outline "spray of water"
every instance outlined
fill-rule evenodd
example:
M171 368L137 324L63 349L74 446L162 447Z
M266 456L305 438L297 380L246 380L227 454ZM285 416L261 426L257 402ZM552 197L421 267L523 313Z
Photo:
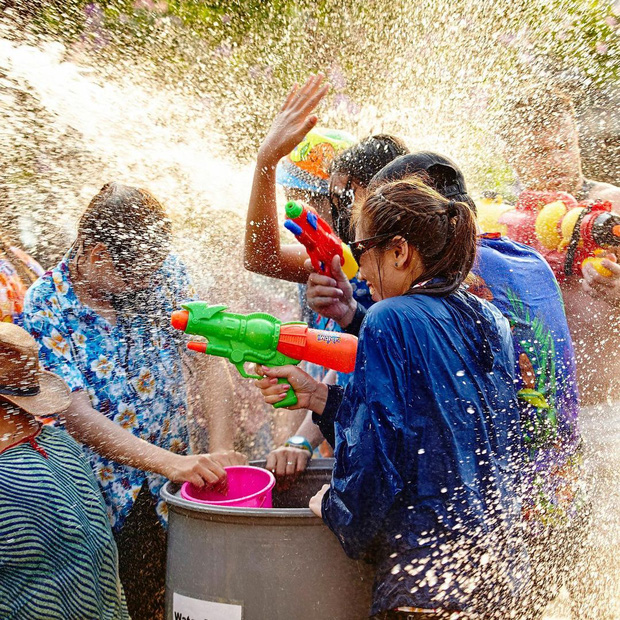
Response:
M518 0L489 3L478 0L417 2L402 0L302 2L223 2L212 8L198 2L140 0L108 2L24 2L4 0L0 6L6 10L0 22L0 198L4 224L47 266L51 266L69 245L77 216L102 184L112 179L149 188L170 209L179 247L196 278L202 296L242 311L263 310L291 319L297 311L293 287L254 276L243 270L241 255L243 224L256 148L290 84L312 70L325 70L333 90L320 112L321 124L345 129L360 137L384 130L404 137L412 149L427 148L444 152L460 163L474 191L507 189L513 181L494 130L504 99L528 83L553 83L572 93L581 122L586 175L616 183L620 176L620 122L617 89L620 70L620 3L600 0ZM602 590L592 617L619 617L618 561L592 572ZM266 423L269 414L249 403L257 398L239 386L240 420L248 437ZM600 514L607 515L595 554L606 545L618 550L616 511L618 499L610 493ZM612 470L605 482L607 489L619 486ZM568 617L568 611L559 609L554 618Z

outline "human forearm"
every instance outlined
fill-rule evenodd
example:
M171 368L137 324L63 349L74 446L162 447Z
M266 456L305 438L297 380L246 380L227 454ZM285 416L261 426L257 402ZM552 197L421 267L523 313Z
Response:
M360 331L363 320L366 314L366 310L359 302L355 302L355 307L352 312L350 312L338 323L346 333L358 336Z
M276 189L275 170L278 160L263 151L259 151L247 216L244 252L244 265L248 270L272 277L298 282L305 282L307 275L303 265L307 255L302 245L281 245L280 234L276 203Z
M222 466L208 455L202 454L187 456L176 454L149 443L141 439L112 421L92 407L88 396L84 391L72 392L71 404L65 414L66 429L78 441L87 445L99 454L111 460L146 471L156 472L176 482L188 481L197 486L205 484L214 484L226 477Z
M333 448L335 445L335 434L334 425L337 412L343 399L344 391L341 386L331 385L327 387L327 394L325 404L321 412L313 411L311 418L313 423L322 435Z
M67 430L76 440L87 445L99 454L111 460L143 470L156 472L165 475L166 466L172 453L141 439L108 418L93 408L87 395L83 392L73 392L71 404L65 415L65 421Z
M304 437L309 441L313 448L315 448L321 444L324 438L318 426L312 421L312 412L308 411L303 421L294 434Z
M260 272L265 269L276 269L278 260L280 240L276 203L276 168L277 162L259 152L254 175L246 222L246 230L244 252L244 259L245 267L250 270Z
M202 414L207 420L207 425L209 432L209 448L211 452L233 449L234 444L235 426L233 403L234 387L227 363L220 359L211 359L207 357L202 357L197 370L201 375L201 405Z

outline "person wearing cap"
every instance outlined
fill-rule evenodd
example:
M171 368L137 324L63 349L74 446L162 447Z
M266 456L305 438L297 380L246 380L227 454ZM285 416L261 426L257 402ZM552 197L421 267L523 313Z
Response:
M71 405L70 389L62 379L40 368L36 341L20 326L0 321L0 617L18 620L85 620L130 620L119 578L117 549L108 518L104 501L83 448L63 429L39 423L36 419L63 413Z
M295 366L256 369L264 378L256 381L267 403L280 403L284 384L294 388L300 406L332 418L332 437L336 436L334 469L330 483L311 499L309 507L334 532L348 556L372 562L375 574L370 615L377 620L515 617L528 577L528 561L520 535L518 487L519 443L519 417L514 386L514 361L509 323L493 305L460 289L476 257L476 224L470 208L464 203L446 199L414 177L378 186L354 213L358 265L375 301L361 328L353 379L346 389L318 382ZM286 383L277 384L278 377L286 377Z
M27 291L24 309L25 327L39 343L43 366L61 376L71 388L71 403L65 415L66 429L79 441L87 445L87 453L106 502L109 517L118 542L121 574L132 618L150 620L163 617L166 550L166 506L158 494L167 478L178 482L189 481L197 485L217 483L225 478L224 466L246 461L242 455L226 451L224 428L233 425L226 404L231 385L223 363L203 357L199 359L209 372L196 373L209 385L201 385L203 411L219 434L210 438L212 454L190 454L186 378L193 370L183 334L170 326L170 314L195 295L184 264L171 252L171 229L163 207L148 191L114 183L104 186L87 207L78 224L77 239L60 263Z
M523 513L532 552L538 567L531 607L534 614L539 613L558 590L563 581L567 581L576 595L583 590L565 574L578 554L579 547L572 544L581 537L588 521L582 471L582 445L578 423L579 402L573 346L557 282L545 260L533 249L494 234L478 234L478 258L467 281L469 291L493 303L510 321L515 352L517 384L521 416L524 421L524 447L529 458L525 479L528 490L524 499ZM414 175L420 176L444 196L467 203L475 212L475 206L468 194L464 177L457 164L439 153L419 152L397 158L374 177L371 187ZM348 333L358 333L366 311L353 301L346 279L339 268L334 268L335 280L311 273L308 285L309 304L318 311L335 319ZM333 437L329 419L316 418L327 437Z

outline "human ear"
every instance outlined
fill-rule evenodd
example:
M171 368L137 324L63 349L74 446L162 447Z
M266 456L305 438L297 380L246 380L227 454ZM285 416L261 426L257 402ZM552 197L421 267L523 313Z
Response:
M403 237L398 236L393 239L393 245L389 250L391 254L390 257L391 261L394 265L394 267L399 268L407 266L411 258L411 247Z
M100 242L97 242L90 252L89 258L89 262L93 265L98 266L106 265L112 262L112 260L109 252L104 244Z

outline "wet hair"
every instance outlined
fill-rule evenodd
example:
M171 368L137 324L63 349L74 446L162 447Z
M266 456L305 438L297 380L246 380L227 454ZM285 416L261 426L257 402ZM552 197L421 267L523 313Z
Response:
M395 181L416 175L427 185L446 198L465 203L476 213L476 206L473 200L468 194L463 173L457 164L452 160L445 156L435 152L425 151L420 151L400 156L387 165L374 176L370 185L370 189L389 181Z
M171 224L162 205L146 190L109 182L93 198L83 214L78 224L77 243L82 243L86 246L93 246L100 242L105 246L118 270L124 275L138 271L149 271L149 267L159 265L169 253L171 237Z
M348 176L347 187L341 196L337 196L330 190L330 200L332 219L337 235L346 242L350 241L350 214L354 196L352 185L353 182L364 188L368 187L372 179L379 171L396 158L409 152L403 141L396 137L386 134L378 134L369 137L344 151L334 159L330 167L330 174L340 173Z
M575 110L571 97L560 89L548 84L529 84L522 90L511 96L507 97L496 121L497 128L501 137L508 142L521 137L524 132L532 132L552 129L555 122L568 116L575 119Z
M334 159L330 167L330 174L339 173L348 175L351 179L364 188L368 186L372 178L384 167L399 156L409 153L409 149L400 138L387 134L378 134L369 137L344 151Z
M476 253L476 224L471 208L465 203L447 199L425 184L417 177L413 176L407 179L388 182L375 187L362 206L354 210L353 221L356 226L363 221L364 233L369 237L387 234L388 239L377 247L388 248L395 236L401 236L419 252L424 268L423 273L412 282L408 294L426 294L434 296L446 296L458 289L472 268ZM425 286L415 287L415 285L426 282Z

